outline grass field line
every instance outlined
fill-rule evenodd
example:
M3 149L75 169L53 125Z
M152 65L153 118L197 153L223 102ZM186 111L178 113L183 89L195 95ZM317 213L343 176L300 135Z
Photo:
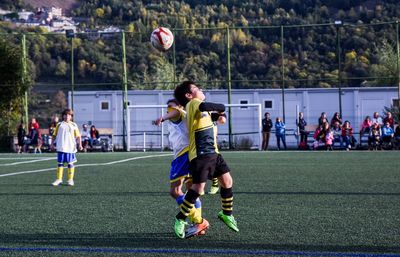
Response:
M190 253L214 255L218 256L222 254L227 255L233 255L276 256L308 256L313 257L318 256L349 257L400 257L400 254L394 253L374 253L352 252L328 252L296 251L292 251L260 250L256 250L214 249L143 249L123 249L101 248L34 248L22 247L18 248L4 247L0 247L0 252L53 252L96 253L111 253L109 254L129 253L173 254L185 253L190 254Z
M115 161L103 163L93 163L76 165L75 167L81 167L100 166L104 166L117 164L131 161L136 160L150 158L157 157L161 157L173 155L170 153L166 154L150 155L134 157L126 159ZM3 177L12 176L25 174L36 173L47 171L55 170L55 167L51 167L53 168L49 168L34 170L23 171L10 173L5 174L1 174L0 177Z
M32 163L46 161L53 160L57 159L54 157L50 157L52 158L43 158L37 159L26 161L14 162L12 163L0 164L0 168L2 166L10 166L22 164Z
M0 157L0 160L32 160L45 159L49 157Z

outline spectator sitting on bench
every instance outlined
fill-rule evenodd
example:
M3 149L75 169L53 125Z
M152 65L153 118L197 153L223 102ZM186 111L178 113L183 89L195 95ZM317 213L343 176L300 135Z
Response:
M381 132L380 128L378 124L379 123L373 123L373 125L371 127L368 140L368 145L370 150L377 150L379 147L380 149Z
M380 117L378 112L374 112L372 120L372 123L377 123L379 127L379 128L383 125L383 121L381 117Z
M325 112L322 112L321 115L318 120L318 125L321 126L326 122L328 122L328 120Z
M313 149L316 150L321 146L324 145L324 142L322 142L321 136L325 136L321 133L323 133L323 124L322 124L318 126L313 135L314 140L313 145Z
M353 129L349 121L345 121L345 122L342 128L342 136L343 140L345 143L346 150L348 151L350 150L352 146L354 146L355 141L353 135Z
M363 122L361 123L360 128L360 136L359 141L360 139L359 143L361 147L362 142L362 138L364 134L369 134L372 123L370 116L366 116Z
M83 150L85 152L87 151L87 147L89 146L92 147L92 145L90 135L88 129L88 125L86 124L84 124L82 125L81 138Z
M326 131L325 140L326 149L328 152L328 150L332 151L333 149L333 138L334 140L333 132L328 124Z
M340 112L335 112L334 115L331 120L330 126L333 127L336 121L337 122L338 122L341 126L343 122L339 113Z
M28 139L25 144L26 149L27 153L28 151L29 146L32 146L34 149L34 153L38 152L41 153L41 145L42 145L41 141L41 137L39 129L39 122L38 124L35 118L32 118L31 123L29 127Z
M335 122L332 128L333 136L333 145L337 142L341 143L340 144L340 148L343 148L342 130L342 129L339 122Z
M394 129L394 120L393 116L391 112L387 112L386 116L383 120L383 124L387 123L388 122L391 128Z
M99 132L96 128L95 125L92 125L90 128L90 147L94 147L92 146L100 144L99 136Z
M333 133L330 128L330 126L328 122L326 122L316 130L315 135L314 149L321 149L332 150L333 137Z
M394 136L394 131L392 127L390 125L389 121L386 121L383 127L382 128L382 143L389 148L391 148L393 147L392 142L392 140Z

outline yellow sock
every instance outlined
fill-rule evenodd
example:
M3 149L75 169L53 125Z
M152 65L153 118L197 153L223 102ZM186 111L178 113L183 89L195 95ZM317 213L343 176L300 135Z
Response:
M74 176L74 173L75 169L73 166L72 168L68 168L68 180L73 180Z
M64 167L57 167L57 178L58 180L62 180L63 176L63 173Z
M189 218L191 222L198 224L202 223L202 209L200 208L194 208L194 206L191 210L191 212L189 214Z

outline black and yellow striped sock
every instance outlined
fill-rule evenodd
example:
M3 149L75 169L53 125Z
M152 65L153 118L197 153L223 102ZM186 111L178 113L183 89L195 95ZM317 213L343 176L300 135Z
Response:
M212 181L212 186L214 187L218 187L219 186L218 179L219 178L213 178Z
M222 209L224 214L227 215L232 215L233 207L233 195L232 188L223 188L221 187L220 193L221 197Z
M193 208L197 198L200 196L198 193L191 189L190 188L188 192L187 192L185 197L181 205L180 206L180 211L176 216L177 219L185 220L186 218L190 213L192 209Z

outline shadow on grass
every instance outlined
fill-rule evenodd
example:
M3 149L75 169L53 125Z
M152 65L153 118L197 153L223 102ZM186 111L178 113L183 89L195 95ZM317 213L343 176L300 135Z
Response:
M244 195L330 195L334 196L338 195L343 196L400 196L400 193L396 193L376 192L234 192L234 194L239 195L243 194Z
M61 195L76 196L164 196L168 194L168 192L111 192L77 192L77 190L65 192L66 191L61 192L53 191L55 192L37 193L33 192L31 193L27 192L21 193L0 193L0 196L57 196ZM341 196L400 196L400 193L373 192L248 192L238 191L233 193L236 195L305 195L309 196L316 195ZM53 187L50 185L46 185L42 184L36 186L44 186ZM61 188L71 188L66 186ZM53 190L58 190L57 188Z
M103 248L148 249L157 250L180 249L180 251L198 249L240 251L280 251L333 252L357 252L380 253L400 253L400 246L383 246L361 245L307 245L285 244L274 244L244 241L240 242L232 240L227 236L224 239L204 236L187 240L178 239L171 233L134 233L108 234L83 233L79 234L0 234L0 244L4 246L8 245L26 247L50 247L59 248L74 247Z

